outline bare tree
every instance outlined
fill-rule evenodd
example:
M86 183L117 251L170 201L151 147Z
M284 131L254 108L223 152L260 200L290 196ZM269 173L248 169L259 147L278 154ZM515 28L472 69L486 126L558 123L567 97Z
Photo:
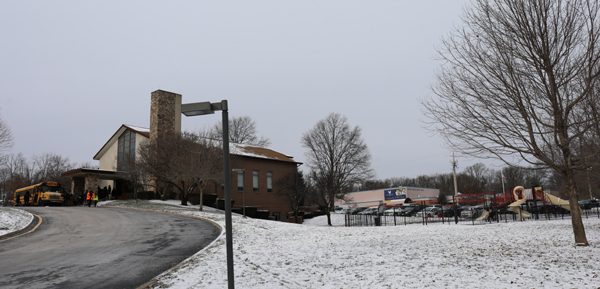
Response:
M4 122L0 117L0 153L8 149L12 148L13 144L13 137L10 128L6 122ZM1 153L0 155L0 159L2 157Z
M229 119L229 141L234 143L243 144L247 144L255 146L263 147L267 147L271 144L268 138L262 137L258 137L257 134L258 134L255 121L249 116L243 116L239 117L233 117ZM211 128L210 132L210 136L215 139L222 139L222 122L218 122Z
M597 127L600 122L598 114L582 114L586 105L600 103L599 85L600 73L600 26L599 15L600 5L598 0L501 0L495 1L475 0L473 6L466 8L463 17L464 26L458 28L444 40L438 51L441 59L445 62L437 75L437 83L433 86L434 97L423 99L422 103L432 129L440 134L453 149L471 156L498 158L511 166L519 167L525 162L536 168L551 168L563 176L569 194L575 242L580 245L588 245L578 206L576 183L574 179L575 171L584 169L582 159L591 159L599 154L600 146L597 142L583 155L577 155L575 148L579 138Z
M22 153L17 154L10 154L5 157L4 161L0 163L2 180L2 188L8 199L12 199L16 189L27 186L32 184L32 168L29 161L24 157Z
M315 189L321 201L327 208L328 225L331 225L330 211L333 210L335 201L339 199L344 199L351 188L373 177L374 173L371 167L371 155L365 142L361 136L361 130L358 126L351 128L346 117L336 113L332 113L324 119L321 120L310 130L302 135L301 144L309 150L305 153L307 160L307 165L310 169L309 177L315 185Z
M282 177L275 182L276 194L285 198L288 202L293 212L296 223L298 219L298 214L300 210L300 207L304 205L311 191L309 187L305 181L302 171L297 170Z
M93 164L90 162L84 162L74 165L75 168L80 168L95 169L99 169L99 166L97 164Z
M479 193L485 193L488 186L488 180L487 175L488 177L489 169L482 163L476 163L472 165L465 168L463 172L469 176L473 182L473 186L475 190Z
M145 183L165 192L169 187L176 188L182 205L187 205L188 197L196 188L200 188L200 203L202 203L202 190L207 181L219 181L222 177L222 152L217 144L210 140L191 133L182 134L176 134L157 143L145 142L140 145L138 159L133 167L144 180L149 180Z
M32 164L33 174L33 182L36 183L50 181L60 182L63 188L68 188L72 181L68 178L64 178L60 175L63 173L75 167L74 166L67 157L62 156L54 153L47 153L37 156L33 156Z
M74 165L70 162L68 158L52 153L45 153L38 156L33 156L30 161L20 153L18 154L10 154L5 157L4 161L0 162L0 193L11 199L16 189L31 185L38 183L50 181L57 182L61 184L63 188L68 189L71 185L71 179L62 177L61 174L66 171L73 169Z

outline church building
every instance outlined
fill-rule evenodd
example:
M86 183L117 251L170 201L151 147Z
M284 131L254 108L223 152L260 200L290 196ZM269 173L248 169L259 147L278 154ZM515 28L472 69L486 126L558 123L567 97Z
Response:
M124 171L124 166L137 156L140 144L145 141L162 139L173 133L181 133L181 113L182 95L161 90L151 92L150 128L122 124L100 149L93 159L99 161L99 170L77 169L63 173L63 177L68 177L73 179L71 191L75 194L89 190L95 190L110 186L115 192L113 197L120 199L132 198L132 194L127 189L126 182L120 172ZM248 216L256 214L275 220L287 221L290 205L282 196L278 196L275 192L274 184L280 178L296 170L301 163L294 161L293 157L268 148L254 146L243 144L230 143L230 154L233 161L231 165L231 195L234 210L240 211L245 204ZM224 199L223 185L214 183L206 186L204 190L205 196L215 196L219 199ZM191 195L192 202L199 200L198 191L195 196Z

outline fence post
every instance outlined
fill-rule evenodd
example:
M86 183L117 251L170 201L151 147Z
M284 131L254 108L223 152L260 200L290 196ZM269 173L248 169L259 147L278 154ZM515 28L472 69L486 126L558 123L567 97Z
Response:
M444 217L444 211L443 206L444 205L440 204L441 211L442 223L445 224Z
M497 222L498 224L500 220L500 212L498 210L497 197L495 193L494 194L494 203L495 209L496 215L495 213Z
M458 216L455 197L454 195L452 196L453 200L454 208L455 224L459 223L458 222Z
M424 212L423 212L425 208L424 208L421 210L422 214L422 221L424 225L428 225L426 223L426 218ZM421 205L423 207L424 207L424 203L422 200Z

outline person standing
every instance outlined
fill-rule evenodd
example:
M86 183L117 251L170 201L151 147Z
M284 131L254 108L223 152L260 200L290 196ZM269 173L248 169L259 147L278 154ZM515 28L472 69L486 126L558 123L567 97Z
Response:
M95 207L96 207L98 200L98 193L93 193L94 208Z
M16 195L15 200L16 198L16 202L15 206L19 206L20 204L20 195L16 194L14 195Z
M89 190L88 189L86 196L86 200L88 204L88 207L91 207L92 199L92 192Z
M67 195L66 191L63 188L61 191L61 195L63 202L62 206L67 206L68 202Z
M25 206L29 206L30 195L29 191L25 191L27 192L24 195L24 204Z

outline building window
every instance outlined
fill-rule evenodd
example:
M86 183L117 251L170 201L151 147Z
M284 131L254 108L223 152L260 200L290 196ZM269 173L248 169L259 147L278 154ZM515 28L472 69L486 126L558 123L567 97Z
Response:
M273 173L271 172L267 172L267 192L273 192L272 183Z
M281 213L279 212L273 212L273 216L275 221L281 221Z
M239 193L244 191L244 171L241 171L241 170L237 172L237 185Z
M133 163L135 160L135 156L136 134L130 130L126 130L118 139L118 144L117 167L117 171L123 171L127 170L129 164Z
M257 170L253 170L253 191L255 192L259 192L259 171Z

